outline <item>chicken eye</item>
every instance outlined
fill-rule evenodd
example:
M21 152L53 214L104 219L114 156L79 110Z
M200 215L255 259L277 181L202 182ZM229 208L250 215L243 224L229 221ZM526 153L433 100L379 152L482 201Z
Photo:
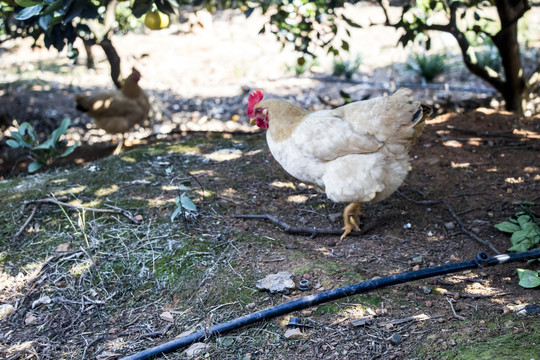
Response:
M256 109L256 113L261 113L261 109L259 108L260 109Z

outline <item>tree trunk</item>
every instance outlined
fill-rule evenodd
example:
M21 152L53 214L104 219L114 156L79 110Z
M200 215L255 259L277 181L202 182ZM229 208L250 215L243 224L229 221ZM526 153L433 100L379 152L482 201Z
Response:
M503 89L499 89L506 103L506 109L515 112L519 114L523 114L527 92L527 83L524 77L518 40L518 21L529 8L527 0L496 0L496 5L501 23L501 29L492 39L500 54L505 76L505 84Z
M95 69L95 63L91 45L89 44L85 41L83 41L84 46L87 56L86 65L88 69Z

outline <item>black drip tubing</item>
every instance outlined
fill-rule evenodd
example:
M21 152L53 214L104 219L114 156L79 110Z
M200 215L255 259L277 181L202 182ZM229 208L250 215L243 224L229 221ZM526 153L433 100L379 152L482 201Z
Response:
M177 350L214 335L218 335L258 322L331 301L385 287L426 278L458 272L470 269L492 266L504 263L540 258L540 249L510 254L503 254L490 257L484 252L479 253L475 259L468 261L387 276L318 293L237 318L211 327L151 348L123 358L120 360L142 360L147 359Z

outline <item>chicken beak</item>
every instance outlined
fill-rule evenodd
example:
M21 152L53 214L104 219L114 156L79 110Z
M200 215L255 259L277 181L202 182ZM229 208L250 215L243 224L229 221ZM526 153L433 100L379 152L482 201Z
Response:
M250 125L254 125L256 123L257 119L253 118L251 119L250 120Z

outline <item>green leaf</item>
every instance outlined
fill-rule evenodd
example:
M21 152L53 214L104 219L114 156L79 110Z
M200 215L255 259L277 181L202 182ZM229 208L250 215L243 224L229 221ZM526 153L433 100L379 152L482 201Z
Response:
M189 211L193 212L197 212L197 210L196 206L190 198L185 195L185 193L181 195L181 204L183 208Z
M31 174L32 173L40 169L44 164L36 161L34 161L28 165L28 170Z
M521 230L514 232L511 237L511 243L514 245L527 241L530 237L530 232L526 230L522 229Z
M185 186L187 185L181 184L178 186L178 190L182 191L186 191L189 190L189 187Z
M15 3L20 6L25 7L29 7L43 3L43 1L35 0L15 0Z
M521 242L514 245L507 249L507 251L514 252L519 252L528 251L530 248L529 243L525 242Z
M33 128L28 122L24 122L19 126L18 131L19 133L24 136L27 132L29 135L33 132Z
M72 145L65 150L64 153L61 154L60 157L65 157L69 155L77 148L78 144L73 144L75 145Z
M513 233L521 229L521 228L519 225L512 223L508 221L507 221L494 225L494 227L501 231L509 233Z
M171 215L171 222L173 222L176 217L181 213L181 207L178 206L175 210Z
M19 148L20 146L19 142L15 140L11 139L7 139L9 140L6 140L6 143L9 147L14 148Z
M65 134L70 124L71 123L69 118L64 118L61 123L61 124L58 128L54 130L51 136L52 143L55 144L59 141L60 137Z
M58 0L53 3L47 6L44 10L42 14L45 15L51 14L63 8L63 0Z
M54 144L51 137L41 144L38 144L40 145L34 147L35 150L45 150L49 149L54 148Z
M522 215L517 218L517 220L519 225L523 228L525 228L529 226L532 222L532 220L530 216L526 215Z
M135 0L132 6L132 14L136 17L138 18L145 14L149 11L151 10L153 2L152 0Z
M43 4L39 4L33 6L27 7L23 9L19 12L15 18L18 20L26 20L38 14L39 14L43 7Z
M517 269L518 276L520 280L519 285L525 288L532 288L539 287L540 285L540 271L535 271L523 269Z

